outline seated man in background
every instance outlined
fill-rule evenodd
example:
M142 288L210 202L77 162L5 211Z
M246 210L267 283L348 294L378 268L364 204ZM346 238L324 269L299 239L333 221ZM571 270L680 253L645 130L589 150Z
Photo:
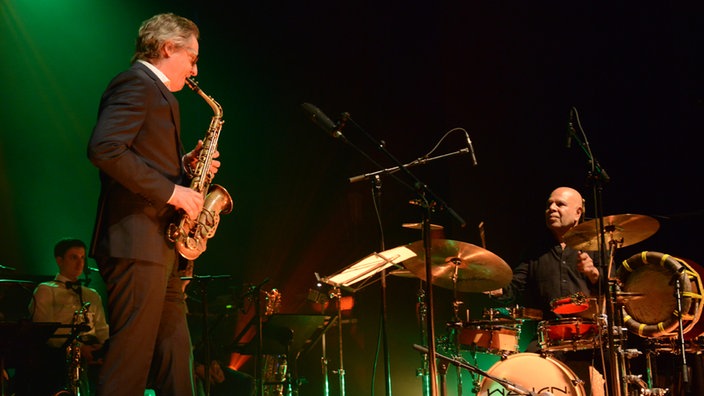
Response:
M69 369L75 368L76 363L80 365L80 386L82 395L90 395L95 393L95 382L101 360L100 355L109 335L109 330L101 298L96 290L82 285L79 279L84 270L86 259L86 247L83 241L76 239L62 239L55 244L54 255L59 272L53 280L41 283L36 287L29 305L29 312L33 322L57 322L62 324L49 339L41 353L42 357L32 364L25 383L20 385L17 390L18 395L24 394L36 396L56 393L70 384ZM79 354L72 354L79 361L72 361L69 348L78 348Z

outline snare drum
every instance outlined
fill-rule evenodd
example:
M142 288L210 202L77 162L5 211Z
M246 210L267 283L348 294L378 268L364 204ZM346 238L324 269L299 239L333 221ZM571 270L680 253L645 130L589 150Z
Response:
M590 306L590 301L582 292L577 292L569 296L555 299L551 302L551 310L555 313L561 315L572 315L586 311Z
M487 372L488 376L483 379L478 396L513 395L514 393L508 390L501 384L488 377L504 379L534 394L546 393L563 396L587 396L582 382L566 364L548 356L544 357L534 353L518 353L510 356L492 366Z
M465 324L458 334L458 342L461 349L476 351L505 356L506 355L517 353L519 349L519 345L520 329L516 327L499 325L485 324L479 325Z
M687 334L694 326L700 318L702 310L702 282L698 273L684 260L662 253L644 251L632 256L623 262L617 272L617 276L621 283L621 289L626 292L638 293L643 296L636 299L627 300L623 308L623 318L624 324L629 331L643 337L671 337L676 335L679 324L679 319L673 279L679 277L681 288L681 305L683 333Z
M600 345L599 327L595 322L577 317L575 318L565 318L554 320L540 322L537 328L539 344L543 351L572 351L595 348Z

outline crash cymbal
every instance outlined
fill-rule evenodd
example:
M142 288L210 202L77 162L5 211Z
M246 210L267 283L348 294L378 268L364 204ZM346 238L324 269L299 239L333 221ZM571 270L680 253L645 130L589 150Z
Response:
M403 228L419 230L422 229L422 223L405 223L401 225ZM444 227L440 225L435 224L431 224L430 227L431 230L440 230L444 229Z
M606 242L614 241L621 247L629 246L642 241L653 235L659 228L659 222L655 219L648 216L633 214L623 214L619 215L604 216L602 233L604 234ZM581 223L564 234L564 240L567 245L579 250L594 251L598 250L600 236L596 231L596 219Z
M432 279L430 283L447 289L465 292L481 292L502 288L510 283L512 276L512 271L506 262L492 252L475 245L459 241L443 239L432 239L431 244L431 269ZM426 280L426 275L424 246L423 240L408 244L408 248L418 255L403 262L404 266L422 280ZM456 272L456 282L452 281Z
M37 283L29 280L14 279L0 279L0 285L34 285Z
M410 271L406 269L396 269L392 271L387 274L391 275L406 278L416 278L415 274L414 274Z

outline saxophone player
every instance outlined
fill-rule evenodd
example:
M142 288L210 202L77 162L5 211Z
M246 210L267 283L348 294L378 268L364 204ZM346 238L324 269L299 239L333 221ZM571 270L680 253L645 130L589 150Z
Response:
M204 197L188 187L189 179L188 169L192 168L203 145L200 141L192 151L185 153L181 142L179 104L173 93L183 88L187 78L196 76L199 51L199 27L189 19L170 13L156 15L143 22L139 29L131 66L114 77L105 90L100 101L96 123L88 143L88 159L99 169L100 191L90 256L95 259L106 285L109 312L110 340L99 377L98 395L143 395L146 389L154 389L158 394L191 396L194 392L191 345L187 324L184 299L178 272L179 255L164 232L177 211L181 211L191 218L197 218L204 204ZM217 159L210 163L209 173L216 174L220 163Z

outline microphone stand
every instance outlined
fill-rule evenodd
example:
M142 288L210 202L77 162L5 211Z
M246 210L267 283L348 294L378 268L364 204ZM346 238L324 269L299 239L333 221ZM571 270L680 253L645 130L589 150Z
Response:
M352 120L348 113L343 113L344 121L350 121L380 150L392 161L397 165L393 170L400 170L410 178L413 183L412 187L402 180L386 170L379 172L390 174L403 185L407 186L419 196L424 208L423 215L423 235L425 255L426 276L428 287L426 294L428 347L429 352L428 367L430 381L431 395L438 396L437 367L435 357L435 336L433 312L433 296L431 284L432 280L432 273L430 248L431 244L430 235L430 219L432 210L436 207L446 210L462 227L466 226L466 221L461 217L441 199L431 191L427 185L419 180L412 172L387 150L384 144L364 131L361 127ZM381 167L362 150L347 139L341 132L342 127L337 127L332 136L342 140L378 166Z
M682 370L682 387L683 391L688 392L689 384L689 379L684 335L682 317L683 314L682 309L682 295L683 291L682 286L682 272L686 269L683 266L678 273L674 275L675 289L675 294L677 306L678 318L678 340L679 352L681 356Z
M464 148L462 149L433 157L422 157L401 166L406 168L421 164L425 164L432 161L443 158L457 155L470 153L470 148ZM392 174L400 169L399 165L394 167L388 168L377 171L364 174L352 177L349 178L349 182L352 183L357 182L363 180L367 180L370 178L385 174Z
M386 270L385 268L380 271L381 295L380 328L384 358L385 388L386 391L385 396L391 396L392 392L390 368L390 356L388 344L387 317L387 307ZM384 232L380 215L381 189L382 185L380 176L376 175L372 180L372 194L374 205L376 212L379 226L380 238L380 251L385 251L385 241Z
M588 177L592 185L592 191L595 204L595 226L599 240L598 249L600 264L599 294L605 293L607 326L607 346L609 354L609 373L606 392L607 396L611 393L612 396L627 396L627 385L623 379L623 372L614 339L614 331L616 327L614 321L615 316L613 304L613 299L609 276L612 263L612 255L607 253L605 233L603 223L604 214L602 201L603 185L609 182L610 178L594 157L581 124L577 110L573 106L572 111L582 136L583 141L572 127L568 128L568 149L571 138L575 139L587 158L590 165Z

